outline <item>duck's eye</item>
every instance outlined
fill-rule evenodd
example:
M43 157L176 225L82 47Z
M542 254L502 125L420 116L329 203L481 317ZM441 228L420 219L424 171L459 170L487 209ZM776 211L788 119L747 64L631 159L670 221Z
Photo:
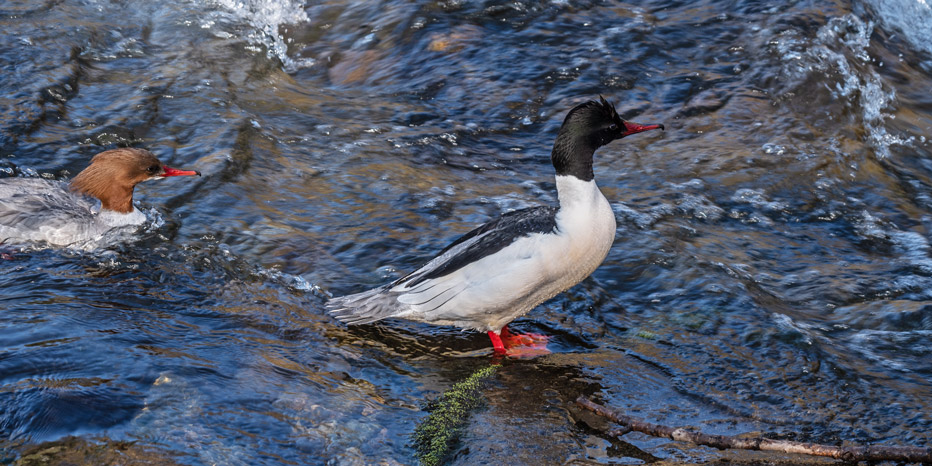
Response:
M610 125L609 129L612 131L617 131L618 129L618 125L613 123L613 124Z
M149 167L148 167L147 171L149 174L153 174L158 173L158 172L160 169L161 168L157 165L153 165Z

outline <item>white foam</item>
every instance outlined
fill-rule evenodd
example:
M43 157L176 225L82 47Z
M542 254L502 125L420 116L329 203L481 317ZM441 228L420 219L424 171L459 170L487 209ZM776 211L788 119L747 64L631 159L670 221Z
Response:
M912 231L903 231L898 229L893 225L887 226L877 217L865 210L854 224L856 233L864 238L876 240L887 241L894 246L894 251L903 262L917 268L923 273L928 274L932 273L932 257L930 253L931 246L926 238L922 234Z
M234 16L236 20L247 23L253 30L244 37L251 45L259 47L254 50L266 49L269 57L279 59L283 64L286 71L292 71L313 66L316 60L311 59L299 59L291 58L288 54L288 40L281 31L293 25L303 24L310 21L305 11L303 2L292 0L209 0L212 4L221 8ZM223 29L222 22L212 17L206 17L201 22L201 27L210 30L221 37L230 35L230 32Z
M772 313L771 316L776 326L777 327L785 331L798 333L806 344L812 345L814 335L818 335L813 331L814 327L810 324L792 319L791 317L784 314Z
M763 190L758 189L742 188L743 189L738 189L732 197L732 201L749 204L754 207L767 211L782 211L787 209L788 205L784 202L772 201L768 200Z
M306 279L299 275L294 275L279 271L274 268L271 269L257 266L255 272L256 275L266 278L268 281L285 286L295 291L310 293L321 297L328 298L333 297L330 293L319 286L320 285L310 283ZM227 254L232 255L232 253Z
M666 204L662 205L663 209L653 209L648 212L642 212L631 207L622 202L612 203L612 208L616 216L626 220L618 224L623 227L628 222L633 222L638 228L645 229L651 226L664 216L672 214L674 209L670 206Z
M882 78L874 69L877 65L868 53L870 37L874 29L873 22L864 22L853 14L833 18L820 28L814 39L800 38L795 31L784 31L773 42L778 52L784 59L784 73L795 82L805 82L807 77L837 76L838 81L828 89L838 101L843 103L860 116L868 135L866 140L876 151L878 157L883 158L890 156L890 147L894 145L910 145L914 138L905 138L889 133L885 126L885 120L893 118L891 111L896 103L896 94L892 87L884 85Z
M847 337L849 347L855 350L867 359L878 363L890 369L905 372L911 372L913 365L909 363L909 358L905 353L923 354L932 350L932 346L928 343L932 334L931 330L892 331L869 329L863 329Z

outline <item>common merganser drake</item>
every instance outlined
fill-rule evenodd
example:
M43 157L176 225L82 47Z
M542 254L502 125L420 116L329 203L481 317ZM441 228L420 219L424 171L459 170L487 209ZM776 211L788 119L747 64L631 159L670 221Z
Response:
M200 175L199 171L175 169L161 163L157 157L147 150L132 148L120 148L101 152L93 157L89 166L68 183L37 178L0 178L0 244L42 242L55 246L82 246L99 238L114 228L141 225L147 217L133 206L133 192L136 184L148 180L176 176Z
M558 206L541 206L512 211L467 233L445 248L424 266L395 282L364 292L331 299L326 304L333 316L349 325L364 324L395 317L441 325L450 325L487 332L496 353L509 353L512 347L535 346L544 337L537 335L516 335L508 332L507 324L542 303L578 283L592 273L606 257L614 240L616 225L612 208L595 183L593 171L593 154L599 147L632 134L655 129L663 129L663 124L643 125L621 119L614 106L601 97L599 102L591 101L578 105L569 111L557 135L552 151L551 160L556 172Z

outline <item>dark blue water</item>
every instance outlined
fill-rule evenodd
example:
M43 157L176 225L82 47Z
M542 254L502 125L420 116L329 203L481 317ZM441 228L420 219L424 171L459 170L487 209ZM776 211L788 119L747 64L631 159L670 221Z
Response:
M324 296L360 291L410 272L459 235L504 211L556 201L549 148L567 109L603 94L629 119L668 128L616 142L596 154L595 173L620 222L614 248L593 276L514 323L516 330L554 334L550 356L503 362L485 390L486 407L471 416L451 459L456 464L599 464L643 461L586 422L571 402L584 394L651 421L730 435L762 430L802 441L927 445L932 436L932 155L928 139L932 125L932 9L922 0L866 2L650 2L639 4L549 2L374 2L344 3L67 0L43 3L5 0L0 9L0 175L70 179L99 151L122 144L149 148L172 166L198 168L205 177L144 184L137 189L138 205L156 212L137 236L91 251L6 248L0 264L0 459L13 462L41 444L125 446L127 454L182 464L414 464L411 434L426 415L427 402L493 361L486 335L400 321L349 329L324 313ZM623 440L656 457L692 462L744 456L630 434ZM78 463L99 464L78 452Z

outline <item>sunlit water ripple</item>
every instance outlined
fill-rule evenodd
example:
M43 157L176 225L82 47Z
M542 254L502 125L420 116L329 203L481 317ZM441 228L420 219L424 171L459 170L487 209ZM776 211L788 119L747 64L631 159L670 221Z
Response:
M413 464L416 460L410 437L431 399L493 361L484 335L402 321L349 329L325 314L324 298L365 289L404 275L472 227L505 211L556 201L548 150L567 109L600 94L615 102L626 118L668 128L614 143L597 153L594 171L620 222L614 248L592 277L514 323L517 329L553 334L552 355L504 362L485 391L486 406L471 417L451 459L456 464L544 464L636 462L644 459L585 423L571 401L585 394L651 421L726 434L761 431L804 441L927 445L932 437L932 257L929 240L932 218L930 9L924 0L841 3L653 2L644 4L552 2L357 2L313 4L256 0L149 2L66 1L43 4L15 0L0 4L0 175L70 179L98 151L118 145L146 146L172 165L199 168L204 178L143 184L136 198L152 219L133 239L121 237L93 251L0 247L0 460L13 461L44 442L131 445L138 458L185 464ZM630 434L623 439L655 456L693 463L730 454Z

